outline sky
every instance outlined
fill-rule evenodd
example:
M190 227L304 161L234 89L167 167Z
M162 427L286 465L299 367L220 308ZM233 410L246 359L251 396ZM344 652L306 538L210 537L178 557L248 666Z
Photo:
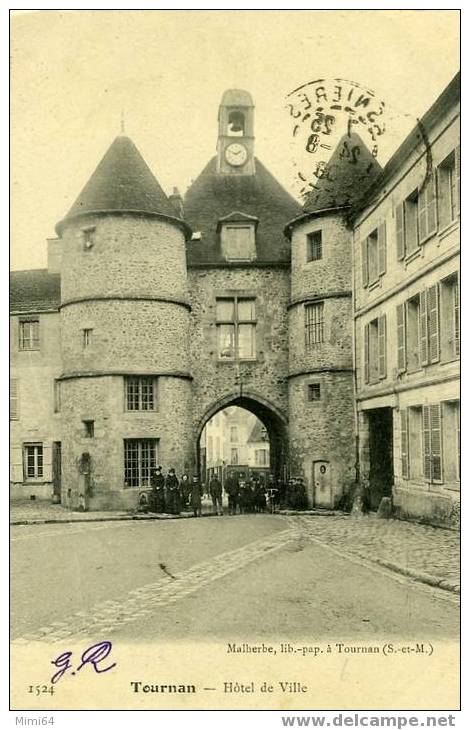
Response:
M459 11L396 10L254 11L80 11L20 12L13 14L11 30L11 266L14 270L46 267L46 238L53 237L55 224L65 215L119 131L123 113L126 129L168 195L176 185L183 194L216 151L218 105L225 89L233 87L248 89L255 100L255 153L289 191L296 194L290 149L291 127L286 108L286 95L298 86L318 78L351 80L374 91L391 112L387 135L378 158L382 165L459 69Z

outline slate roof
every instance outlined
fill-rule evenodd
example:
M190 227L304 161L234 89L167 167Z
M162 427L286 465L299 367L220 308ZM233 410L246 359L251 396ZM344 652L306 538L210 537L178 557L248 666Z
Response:
M135 145L129 137L121 135L114 140L64 219L55 227L59 234L65 220L95 212L136 212L160 215L178 220L182 227L188 228L178 217L175 209Z
M53 309L57 310L59 306L61 297L60 286L61 279L60 274L50 274L47 269L37 269L35 270L13 271L10 275L10 311L15 312L39 312Z
M286 222L302 213L301 206L275 179L259 160L255 159L255 175L216 174L216 160L214 156L188 189L184 202L184 216L193 230L202 232L201 241L191 241L187 243L187 257L188 265L211 263L226 263L221 253L220 241L217 227L219 219L229 215L235 211L256 217L259 221L256 236L257 262L290 262L290 246L283 232Z
M382 172L382 168L358 134L353 132L351 135L345 134L341 139L327 164L327 173L316 182L315 189L304 199L304 212L309 212L347 206L355 206L363 198L365 193L371 186Z

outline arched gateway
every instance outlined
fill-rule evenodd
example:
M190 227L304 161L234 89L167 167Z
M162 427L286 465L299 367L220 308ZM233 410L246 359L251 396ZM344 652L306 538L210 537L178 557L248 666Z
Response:
M200 439L204 428L211 418L221 411L231 406L242 408L254 414L265 426L270 446L270 458L269 469L275 478L285 478L288 470L288 422L283 413L275 406L259 394L248 392L243 394L233 393L225 396L213 403L199 420L196 429L196 453L195 457L198 473L201 474L201 452Z

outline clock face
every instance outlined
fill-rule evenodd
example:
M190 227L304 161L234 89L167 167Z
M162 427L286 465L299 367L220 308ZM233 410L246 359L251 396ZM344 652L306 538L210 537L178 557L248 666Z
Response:
M228 163L233 166L238 166L242 165L246 162L248 154L245 146L239 143L232 143L226 148L225 153L225 157Z

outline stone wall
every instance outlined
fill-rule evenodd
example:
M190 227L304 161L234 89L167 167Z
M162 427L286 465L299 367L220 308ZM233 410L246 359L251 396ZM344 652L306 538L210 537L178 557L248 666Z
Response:
M191 373L193 377L193 420L195 437L203 424L204 418L212 407L230 397L235 398L240 395L240 387L243 394L248 393L267 401L287 418L288 329L287 310L290 283L289 270L285 268L270 267L270 268L234 266L227 265L223 268L194 268L189 270L190 297L192 306L190 335L191 353ZM236 293L256 297L256 360L242 361L238 368L234 361L219 361L217 345L216 300L217 296L230 296Z

